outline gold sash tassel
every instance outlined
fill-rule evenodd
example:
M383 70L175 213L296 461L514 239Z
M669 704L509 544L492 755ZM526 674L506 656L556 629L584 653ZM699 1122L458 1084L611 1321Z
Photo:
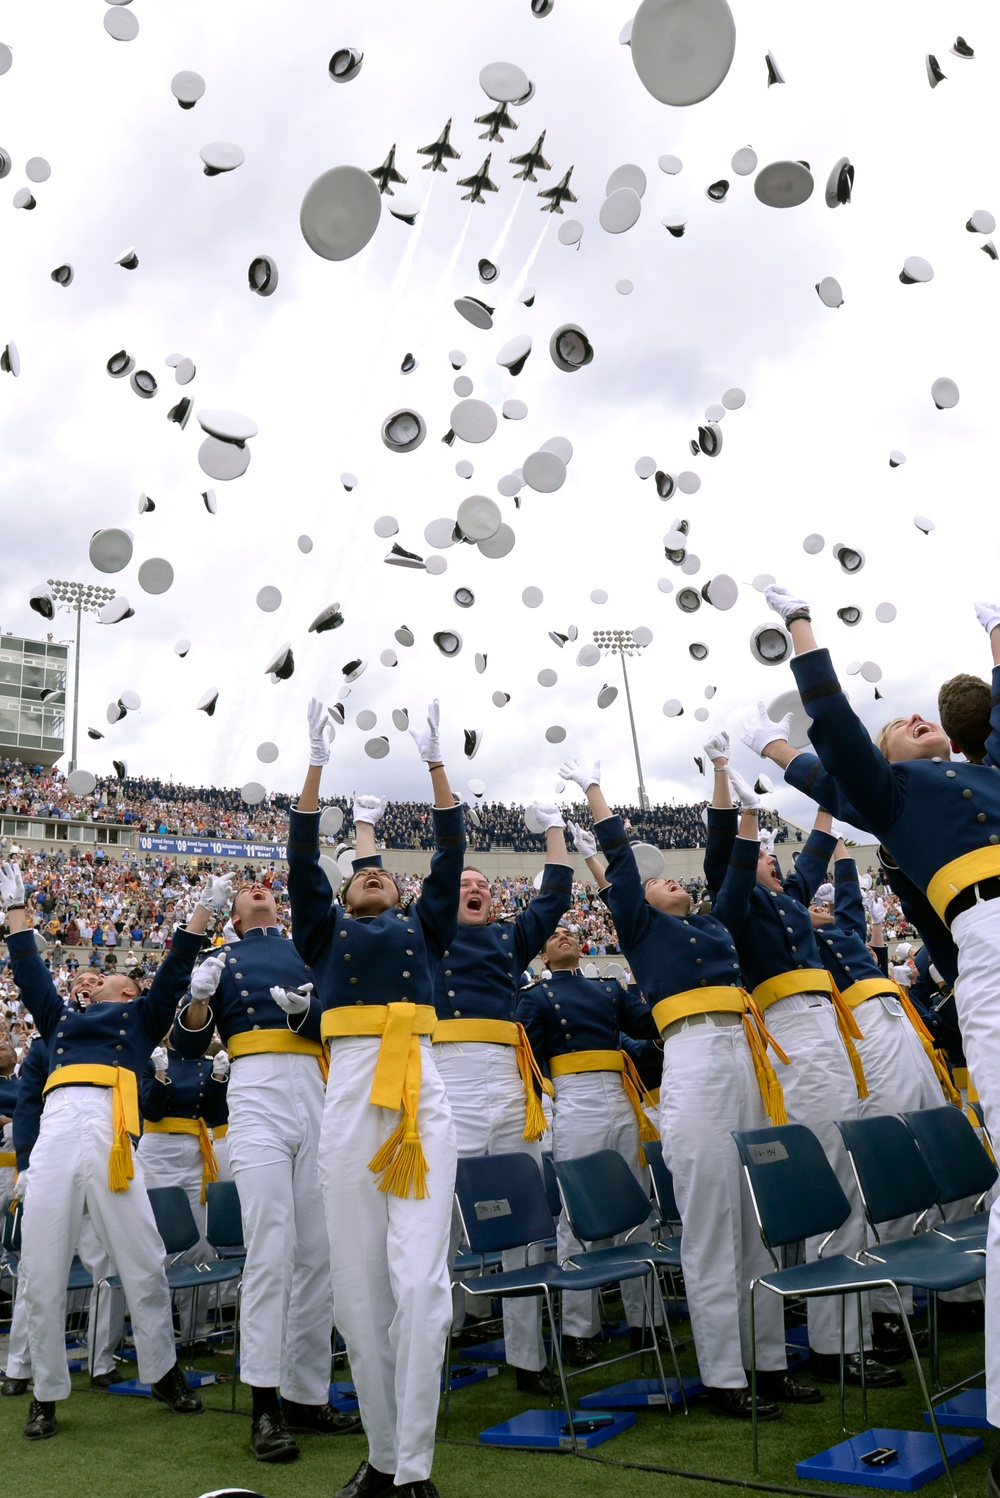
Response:
M552 1085L542 1074L534 1055L525 1029L521 1023L484 1019L457 1019L453 1020L438 1020L433 1035L434 1043L462 1042L503 1044L514 1046L518 1069L525 1092L525 1126L522 1138L537 1142L549 1127L538 1097L538 1089L552 1095Z
M828 970L802 968L777 974L756 987L752 995L762 1013L781 998L811 992L820 992L828 994L834 1007L838 1028L852 1068L859 1099L869 1096L862 1063L854 1042L863 1036L847 1005L842 998Z
M113 1141L109 1156L108 1185L112 1192L119 1193L129 1189L129 1183L134 1177L134 1165L130 1134L138 1137L140 1131L137 1082L135 1073L126 1068L104 1065L77 1064L58 1067L49 1077L43 1089L43 1096L61 1085L88 1085L110 1088L112 1092Z
M415 1199L427 1197L427 1162L420 1143L417 1120L421 1077L420 1036L433 1034L437 1019L434 1007L407 1002L385 1004L347 1006L325 1011L321 1023L324 1039L354 1035L379 1035L381 1039L370 1096L371 1105L401 1112L398 1124L367 1165L379 1177L378 1186L382 1192L406 1198L412 1188Z
M205 1204L208 1184L216 1182L219 1176L219 1168L208 1129L202 1118L192 1119L170 1116L158 1121L144 1121L144 1132L150 1134L165 1134L194 1136L198 1138L203 1163L202 1180L200 1198L201 1204Z
M591 1050L565 1054L551 1058L550 1069L553 1077L572 1074L603 1071L618 1072L621 1076L623 1089L636 1117L639 1134L638 1161L644 1167L647 1163L643 1143L661 1137L644 1110L643 1103L653 1104L630 1057L621 1050Z

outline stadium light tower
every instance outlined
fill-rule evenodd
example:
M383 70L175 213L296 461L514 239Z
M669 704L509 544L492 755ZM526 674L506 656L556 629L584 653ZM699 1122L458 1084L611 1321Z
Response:
M606 654L618 655L621 660L632 739L638 778L638 795L640 808L648 811L650 806L644 783L626 666L626 657L637 657L645 646L637 643L631 630L609 629L593 630L595 643Z
M115 595L115 589L100 585L49 579L47 584L59 607L76 614L74 668L74 681L70 773L77 768L77 750L80 660L81 616L84 612L97 614Z

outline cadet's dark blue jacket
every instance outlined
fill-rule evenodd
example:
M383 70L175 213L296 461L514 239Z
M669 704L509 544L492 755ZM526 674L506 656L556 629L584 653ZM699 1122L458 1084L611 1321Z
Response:
M770 891L755 879L759 846L750 842L754 864L752 881L744 879L738 887L741 901L726 901L724 920L735 938L742 968L751 989L782 973L800 969L817 969L823 967L808 907L824 874L816 876L817 860L822 860L823 873L838 840L830 835L812 831L791 873L783 878L781 892ZM708 809L708 841L704 866L715 909L714 882L732 847L745 840L736 839L738 816L736 810Z
M362 1003L380 1005L407 1001L432 1007L434 1000L433 966L455 938L461 875L466 844L462 807L433 810L436 849L419 897L405 912L395 907L375 917L351 918L333 899L329 881L319 862L319 813L291 812L287 850L289 865L288 887L292 910L293 940L303 959L314 971L323 1010Z
M572 901L572 868L568 865L546 864L540 891L513 920L492 922L481 926L460 924L434 971L434 1002L439 1018L514 1020L521 974L545 944Z
M32 930L12 934L7 938L13 972L24 1004L48 1047L50 1075L64 1065L95 1064L124 1067L139 1076L153 1051L170 1028L179 1000L187 987L192 969L201 949L202 937L181 929L174 933L171 949L156 972L148 992L127 1001L91 1002L82 1012L57 993L50 974L38 954Z
M743 986L743 978L733 938L726 922L733 900L739 909L743 885L756 875L757 845L738 838L733 849L733 871L723 884L712 914L678 917L649 906L621 817L613 816L596 823L595 830L602 850L608 857L606 875L610 886L601 892L614 920L620 946L643 995L651 1007L661 1000L702 986Z
M292 943L281 937L277 927L250 928L241 940L227 944L212 955L222 955L226 963L205 1024L198 1030L188 1030L179 1017L171 1033L171 1043L179 1054L189 1059L197 1059L204 1054L213 1029L217 1027L224 1045L228 1046L233 1035L254 1030L292 1030L303 1038L319 1043L321 1005L313 993L309 1010L302 1016L289 1016L270 996L270 987L295 988L309 981L313 976Z
M533 1052L540 1063L547 1064L555 1057L569 1053L597 1050L619 1050L621 1032L641 1040L656 1038L658 1034L648 1002L633 985L627 986L614 980L585 978L579 971L556 970L520 994L516 1017L525 1027Z
M220 1127L228 1122L227 1080L219 1081L212 1076L213 1060L185 1058L175 1050L170 1050L166 1082L160 1081L151 1062L147 1064L140 1081L140 1108L144 1119L157 1123L167 1116L195 1120L201 1117L209 1127Z

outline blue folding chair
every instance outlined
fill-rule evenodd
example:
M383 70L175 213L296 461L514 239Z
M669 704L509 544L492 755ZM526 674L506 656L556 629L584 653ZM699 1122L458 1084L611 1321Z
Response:
M236 1183L230 1179L208 1183L206 1190L206 1238L220 1259L238 1259L245 1262L246 1252L241 1207Z
M662 1226L666 1228L669 1236L677 1236L675 1229L679 1232L681 1228L681 1218L674 1191L672 1172L666 1164L663 1155L662 1139L644 1141L644 1148L650 1173L654 1195Z
M651 1219L651 1202L621 1154L613 1150L602 1150L571 1160L553 1163L564 1210L573 1235L585 1244L635 1232ZM623 1243L587 1249L566 1261L575 1266L604 1266L609 1272L617 1266L639 1263L648 1267L649 1279L642 1284L645 1311L644 1324L648 1327L660 1378L668 1395L655 1329L655 1319L648 1291L650 1281L654 1286L682 1403L686 1414L686 1399L658 1273L680 1269L680 1242L672 1239L656 1244L645 1240L627 1240ZM602 1366L635 1355L631 1352L602 1361Z
M989 1214L983 1210L984 1200L997 1179L998 1170L966 1117L958 1107L946 1105L938 1108L914 1111L902 1115L904 1123L914 1139L936 1186L936 1206L942 1211L949 1203L977 1197L974 1214L955 1221L944 1221L934 1226L933 1232L953 1241L983 1240L988 1230Z
M458 1160L455 1195L467 1240L473 1252L484 1254L522 1249L526 1258L524 1268L487 1275L461 1278L462 1288L472 1294L485 1293L498 1298L542 1297L552 1334L552 1345L568 1423L566 1430L573 1449L579 1449L554 1311L555 1296L562 1291L591 1291L624 1278L637 1278L649 1274L647 1263L616 1264L611 1271L598 1264L577 1268L561 1267L549 1261L532 1264L527 1263L528 1250L551 1237L552 1217L541 1174L530 1154L514 1153ZM450 1380L446 1380L444 1420L446 1432L450 1395Z
M756 1407L755 1297L759 1288L785 1299L836 1295L842 1298L841 1339L840 1417L844 1430L844 1296L856 1296L859 1334L861 1330L861 1294L879 1287L894 1295L929 1417L954 1498L958 1498L950 1464L899 1291L899 1284L924 1285L937 1289L959 1288L982 1271L968 1267L974 1256L955 1252L933 1266L924 1255L922 1264L901 1260L891 1269L871 1257L862 1262L842 1253L823 1258L824 1246L849 1217L852 1208L817 1137L805 1126L794 1124L733 1133L765 1247L775 1267L773 1272L754 1278L750 1287L751 1377L754 1476L759 1475L759 1432ZM823 1238L816 1261L781 1269L775 1250L811 1237ZM867 1395L862 1358L862 1418L868 1423Z

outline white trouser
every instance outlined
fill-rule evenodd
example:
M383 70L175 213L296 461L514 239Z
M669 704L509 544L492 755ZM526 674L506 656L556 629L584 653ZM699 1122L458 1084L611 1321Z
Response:
M622 1085L621 1073L600 1071L567 1074L554 1079L553 1160L570 1160L604 1149L616 1150L624 1157L642 1188L649 1195L649 1172L638 1160L639 1143L637 1118ZM590 1338L597 1334L599 1322L596 1291L562 1292L562 1331L567 1336ZM645 1319L642 1280L636 1279L620 1282L623 1305L629 1327L641 1327ZM570 1230L564 1210L557 1222L557 1257L560 1264L584 1247ZM650 1241L652 1233L647 1223L629 1234L630 1241ZM613 1239L597 1240L588 1247L602 1247L625 1240L625 1234ZM655 1313L657 1303L654 1291L652 1305Z
M959 952L959 973L954 989L958 1019L970 1075L981 1100L986 1128L995 1144L1000 1140L1000 904L996 901L978 903L955 918L951 930ZM990 1211L986 1258L986 1294L985 1323L987 1395L987 1417L993 1425L1000 1425L1000 1197L996 1198Z
M180 1262L187 1265L208 1263L218 1257L205 1237L206 1207L201 1201L203 1162L198 1137L191 1135L144 1133L136 1151L142 1160L147 1189L178 1186L185 1191L200 1235L197 1243L182 1255ZM214 1293L207 1289L200 1291L183 1291L176 1296L181 1334L184 1339L191 1335L193 1312L195 1336L205 1336L209 1329L208 1312ZM197 1308L192 1304L197 1295Z
M701 1379L711 1388L745 1388L745 1370L750 1368L749 1281L774 1267L761 1240L748 1189L731 1132L766 1127L768 1122L743 1024L718 1026L699 1023L665 1038L660 1113L664 1160L670 1169L683 1228L681 1246L685 1288ZM759 1291L755 1299L757 1363L762 1370L785 1370L786 1364L782 1302L768 1291Z
M279 1388L282 1396L296 1403L316 1405L329 1403L333 1314L329 1275L329 1249L320 1191L318 1158L324 1091L317 1057L295 1054L267 1053L239 1057L233 1061L229 1084L229 1161L239 1194L247 1254L242 1285L240 1328L242 1382L256 1387Z
M31 1266L26 1287L28 1331L36 1399L47 1401L66 1399L70 1392L64 1336L67 1278L86 1211L97 1238L122 1279L131 1315L140 1379L151 1384L163 1377L176 1362L170 1310L170 1297L163 1266L163 1248L146 1192L140 1160L135 1160L135 1175L126 1192L113 1192L108 1188L108 1161L113 1138L111 1089L65 1085L48 1094L27 1178L22 1236L23 1253Z
M344 1037L331 1040L329 1077L321 1141L321 1174L330 1240L335 1317L347 1348L372 1466L403 1484L429 1480L432 1463L441 1374L452 1307L448 1260L457 1155L454 1125L448 1099L427 1037L420 1044L422 1071L417 1124L427 1165L426 1198L402 1197L382 1192L368 1163L399 1124L399 1113L372 1105L369 1099L380 1042L379 1037Z
M874 996L856 1007L853 1012L864 1038L855 1042L863 1064L869 1096L859 1101L861 1117L895 1114L941 1106L945 1101L938 1078L914 1028L906 1016L898 996L887 994ZM877 1225L880 1236L885 1241L907 1237L913 1232L915 1213ZM874 1290L869 1298L872 1312L898 1315L898 1304L887 1290ZM912 1288L900 1287L906 1314L912 1313Z
M113 1371L115 1349L122 1340L125 1315L125 1298L122 1289L104 1287L99 1295L89 1291L87 1346L89 1351L88 1367L93 1376ZM7 1377L28 1379L31 1375L31 1360L28 1340L27 1309L24 1286L29 1267L23 1255L19 1267L18 1284L10 1330L7 1363ZM96 1285L118 1272L96 1235L89 1214L85 1211L76 1252Z
M435 1045L433 1054L452 1109L459 1158L510 1153L530 1153L541 1171L541 1142L524 1140L525 1094L513 1046L476 1042L448 1042ZM540 1298L504 1299L503 1314L506 1362L515 1367L538 1372L545 1364ZM464 1320L464 1294L457 1285L453 1293L453 1330L459 1330ZM503 1254L503 1269L523 1268L525 1260L521 1250ZM452 1265L461 1234L457 1208L454 1213L450 1259ZM539 1245L531 1250L530 1262L540 1262L545 1252Z
M788 1121L808 1126L817 1136L851 1206L851 1215L830 1239L824 1251L827 1257L840 1252L855 1256L867 1247L866 1225L850 1161L835 1121L859 1117L859 1102L853 1070L838 1029L835 1010L827 996L797 994L779 1000L767 1009L765 1019L770 1033L791 1060L787 1066L775 1061L775 1069L783 1088ZM808 1300L808 1332L810 1349L821 1354L839 1353L841 1309L840 1297L828 1296ZM845 1307L845 1346L848 1353L859 1351L856 1306L849 1298ZM806 1240L806 1262L815 1261L822 1236ZM870 1315L866 1297L862 1298L865 1346L870 1347Z

